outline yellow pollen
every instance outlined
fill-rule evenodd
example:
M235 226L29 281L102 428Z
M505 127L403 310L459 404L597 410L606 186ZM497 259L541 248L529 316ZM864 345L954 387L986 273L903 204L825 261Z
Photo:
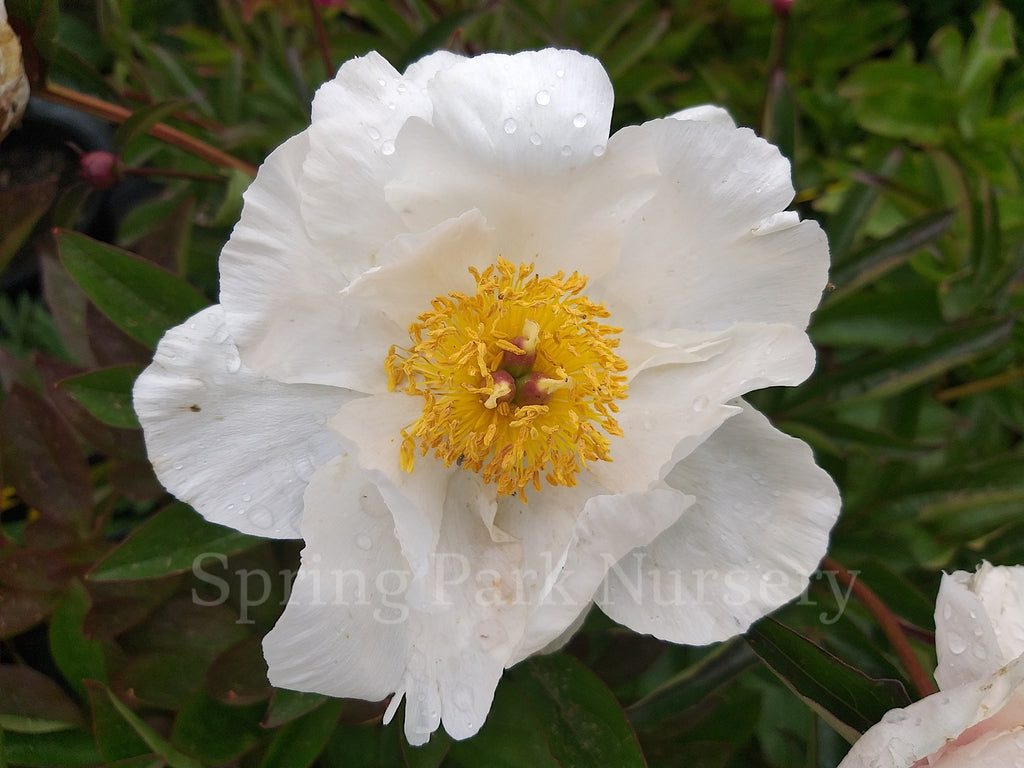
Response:
M524 502L526 485L540 491L542 477L548 484L571 486L588 461L609 460L610 437L623 434L613 415L618 409L617 400L626 398L626 362L616 354L618 329L599 322L609 314L603 306L582 295L587 279L577 273L538 277L529 263L517 266L500 258L484 270L469 269L476 282L475 294L452 293L433 299L429 310L419 315L409 328L411 346L405 349L391 348L385 362L390 387L424 399L421 416L402 431L401 467L412 473L417 452L480 473L485 482L496 484L499 495L517 494Z

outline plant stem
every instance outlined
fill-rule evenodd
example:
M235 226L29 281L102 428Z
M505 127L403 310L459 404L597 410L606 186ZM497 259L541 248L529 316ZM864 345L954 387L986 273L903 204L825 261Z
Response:
M332 57L330 50L328 38L323 21L323 15L319 6L316 0L309 0L309 5L316 32L322 60L325 68L325 75L327 79L331 79L335 75Z
M218 149L196 138L163 123L158 123L147 131L153 137L177 147L216 166L234 168L255 176L257 168ZM32 94L45 100L71 107L119 124L124 122L133 114L129 109L55 84L47 84Z
M996 389L1024 378L1024 368L1015 368L991 377L967 383L940 391L936 395L936 399L941 402L947 402L971 395Z
M922 698L937 692L934 681L921 664L902 629L898 618L870 588L832 558L826 557L821 564L827 569L835 572L838 581L852 591L877 621L892 645L911 681Z

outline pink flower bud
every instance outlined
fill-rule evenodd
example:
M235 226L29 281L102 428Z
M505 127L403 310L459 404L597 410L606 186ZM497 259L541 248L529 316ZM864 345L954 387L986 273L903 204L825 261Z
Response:
M95 151L84 154L80 159L80 171L82 176L89 185L98 190L110 189L118 184L122 175L120 158L112 153L103 151Z

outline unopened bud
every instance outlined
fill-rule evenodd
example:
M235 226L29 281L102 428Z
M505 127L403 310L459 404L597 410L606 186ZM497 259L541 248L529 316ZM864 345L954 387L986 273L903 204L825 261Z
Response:
M773 11L777 17L783 18L789 15L791 7L793 4L794 0L770 0Z
M80 172L85 181L94 188L100 190L110 189L118 184L122 174L120 158L112 153L103 151L95 151L84 154L80 159Z

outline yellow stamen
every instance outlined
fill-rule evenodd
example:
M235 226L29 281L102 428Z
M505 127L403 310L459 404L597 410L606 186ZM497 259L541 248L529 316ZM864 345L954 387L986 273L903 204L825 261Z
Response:
M619 411L615 401L626 396L625 362L615 354L620 330L598 322L609 315L604 306L582 295L587 279L577 273L542 278L533 273L533 264L514 265L500 258L483 272L470 268L477 285L474 295L455 293L437 297L409 328L411 347L390 350L385 362L390 388L424 398L422 414L402 432L401 467L413 472L417 445L421 456L431 452L448 466L454 463L481 474L485 482L495 482L500 495L518 494L525 500L526 485L540 491L542 476L549 484L572 486L587 461L609 460L610 437L623 434L612 413ZM541 394L518 404L514 376ZM529 362L529 371L510 374L504 367L508 358Z

